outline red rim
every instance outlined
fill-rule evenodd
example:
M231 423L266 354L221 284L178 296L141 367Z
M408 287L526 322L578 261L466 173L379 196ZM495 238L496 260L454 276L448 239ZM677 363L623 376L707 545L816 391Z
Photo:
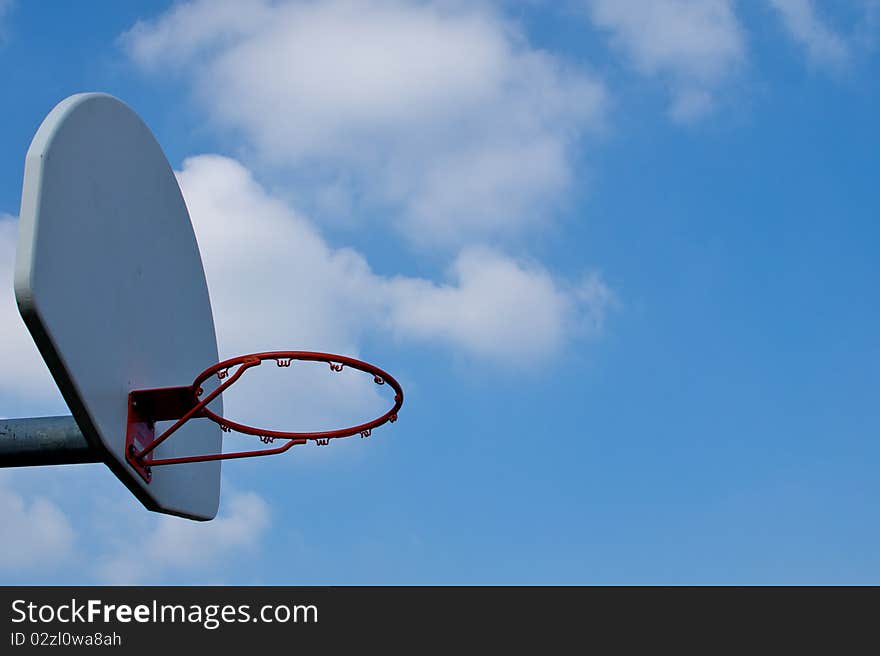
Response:
M272 440L276 439L325 441L331 439L347 437L359 434L363 437L368 437L373 429L387 422L395 422L404 397L402 388L395 378L380 368L366 362L350 357L328 353L304 351L274 351L237 356L218 363L204 370L192 383L197 399L202 393L202 384L212 376L217 376L221 381L229 375L229 370L237 366L234 376L237 378L245 370L258 365L265 361L274 360L279 367L287 367L295 360L301 361L326 362L333 371L339 372L346 366L372 375L376 384L387 384L395 391L394 404L391 409L376 419L360 424L340 429L325 431L294 432L265 429L235 422L216 414L206 406L202 408L200 415L219 424L224 431L230 430Z

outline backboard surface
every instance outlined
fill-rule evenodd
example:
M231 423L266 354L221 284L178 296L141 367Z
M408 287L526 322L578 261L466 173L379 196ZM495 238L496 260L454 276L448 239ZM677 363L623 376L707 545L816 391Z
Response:
M15 279L16 298L23 318L87 441L100 452L117 477L150 509L197 519L212 519L218 510L220 486L220 461L155 467L151 483L145 482L124 459L129 391L185 385L219 359L209 294L199 250L184 200L170 165L149 129L127 105L106 94L79 94L65 99L51 111L36 133L26 157ZM221 452L221 431L213 421L191 420L154 452L157 458Z

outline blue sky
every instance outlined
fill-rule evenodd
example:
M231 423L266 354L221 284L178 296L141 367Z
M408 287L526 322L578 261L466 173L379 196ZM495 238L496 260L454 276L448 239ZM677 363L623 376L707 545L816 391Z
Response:
M349 353L380 364L400 377L408 396L399 422L369 439L291 451L282 458L226 464L220 517L204 525L147 513L101 465L0 471L0 510L9 536L0 545L0 580L9 583L329 584L402 583L876 583L880 578L877 460L880 313L875 297L878 197L880 5L875 1L591 0L510 2L402 1L37 3L0 1L0 69L4 91L0 126L0 271L7 291L0 302L0 351L9 372L0 383L0 415L60 414L66 411L13 307L11 273L24 153L39 123L55 103L73 92L106 90L128 102L149 123L179 176L204 255L223 355L272 348L309 348ZM279 379L274 394L246 388L227 406L281 425L331 425L372 410L377 399L357 387L303 389L304 381Z

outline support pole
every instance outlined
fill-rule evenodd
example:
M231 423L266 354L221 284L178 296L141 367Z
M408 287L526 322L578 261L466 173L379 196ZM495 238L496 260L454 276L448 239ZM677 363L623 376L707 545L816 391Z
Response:
M52 417L20 418L0 420L0 467L14 467L102 462L101 456L89 445L72 416L56 416Z

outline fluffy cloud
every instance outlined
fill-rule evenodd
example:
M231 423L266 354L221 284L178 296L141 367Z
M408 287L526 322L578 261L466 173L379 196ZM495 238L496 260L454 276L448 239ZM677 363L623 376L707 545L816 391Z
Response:
M44 414L48 408L64 408L59 393L20 316L16 305L13 288L15 253L17 238L17 223L12 216L0 214L0 357L6 370L15 374L0 377L0 391L6 403L5 412L9 414L33 412ZM39 408L34 404L43 404Z
M42 496L28 498L9 488L4 480L0 478L0 515L3 519L4 537L0 542L0 571L15 572L52 570L63 564L70 558L73 551L76 535L67 518L53 502Z
M660 77L668 82L674 91L669 113L675 120L688 121L700 118L713 108L717 88L745 58L744 35L733 9L732 0L607 0L587 0L589 14L594 25L610 34L613 44L624 53L633 67L641 74Z
M5 37L5 29L4 22L6 17L9 13L11 9L13 4L13 0L0 0L0 44L1 46Z
M114 584L128 584L143 582L145 576L152 582L184 573L190 576L210 575L220 562L229 562L239 555L256 552L271 522L269 507L265 500L254 492L227 492L220 514L211 522L199 523L168 516L150 516L139 525L123 518L122 523L130 526L125 534L127 538L116 542L112 552L101 557L95 564L98 577ZM132 567L132 552L138 553L139 567ZM115 535L120 534L117 525Z
M299 176L315 207L336 211L357 202L360 212L393 216L408 237L418 242L462 243L472 238L514 234L547 218L572 178L571 150L581 134L599 123L604 96L603 85L556 57L532 47L514 25L500 17L487 3L417 2L398 0L331 0L327 2L220 2L201 0L175 6L156 20L136 24L121 40L133 60L152 72L183 71L194 84L196 97L214 123L241 132L263 158Z
M0 541L0 569L10 580L53 581L64 584L103 582L115 584L132 583L222 582L230 576L228 568L232 563L242 564L233 574L236 581L248 576L247 560L260 550L272 527L271 512L268 501L255 492L236 488L229 480L223 480L223 494L219 515L211 522L196 522L146 511L113 477L103 466L65 466L61 467L26 468L0 471L0 510L4 523L4 539Z
M240 163L220 156L203 156L187 160L179 179L196 228L210 285L222 351L238 352L293 343L298 347L355 353L364 334L373 330L389 331L400 339L421 342L439 342L479 358L498 360L514 357L529 363L555 354L567 340L587 325L598 328L611 299L610 292L596 275L575 284L559 282L537 264L523 262L484 248L463 249L450 268L448 282L440 284L422 278L382 276L374 273L363 256L349 248L333 249L309 222L260 186Z
M518 262L488 250L474 248L463 251L451 267L451 283L442 285L414 279L398 279L391 285L389 310L394 330L399 334L427 340L439 340L455 347L500 360L510 358L527 363L551 354L567 340L579 317L585 327L600 328L606 309L613 301L613 295L597 276L591 276L573 289L561 289L551 276L539 267Z
M816 65L835 68L844 64L850 59L850 51L844 40L827 26L818 16L811 0L770 0L771 5L778 11L786 28L793 39L805 48L810 61Z
M222 356L284 347L356 354L365 336L379 332L413 344L434 344L471 357L497 363L533 364L554 355L574 336L598 332L614 296L595 273L573 282L560 281L536 263L513 258L483 247L464 248L449 266L447 281L438 283L424 278L376 275L362 254L348 248L332 248L313 224L263 188L239 162L218 155L189 158L178 175L198 237L209 284ZM336 376L314 375L306 364L294 382L299 405L292 407L276 395L290 393L290 380L264 386L270 368L245 377L228 396L227 411L241 420L259 424L266 415L281 426L292 422L312 430L371 415L386 405L385 390L377 389L368 377L345 371ZM17 223L9 216L0 220L0 356L17 375L0 379L0 389L10 414L64 412L64 404L15 307L12 282Z

